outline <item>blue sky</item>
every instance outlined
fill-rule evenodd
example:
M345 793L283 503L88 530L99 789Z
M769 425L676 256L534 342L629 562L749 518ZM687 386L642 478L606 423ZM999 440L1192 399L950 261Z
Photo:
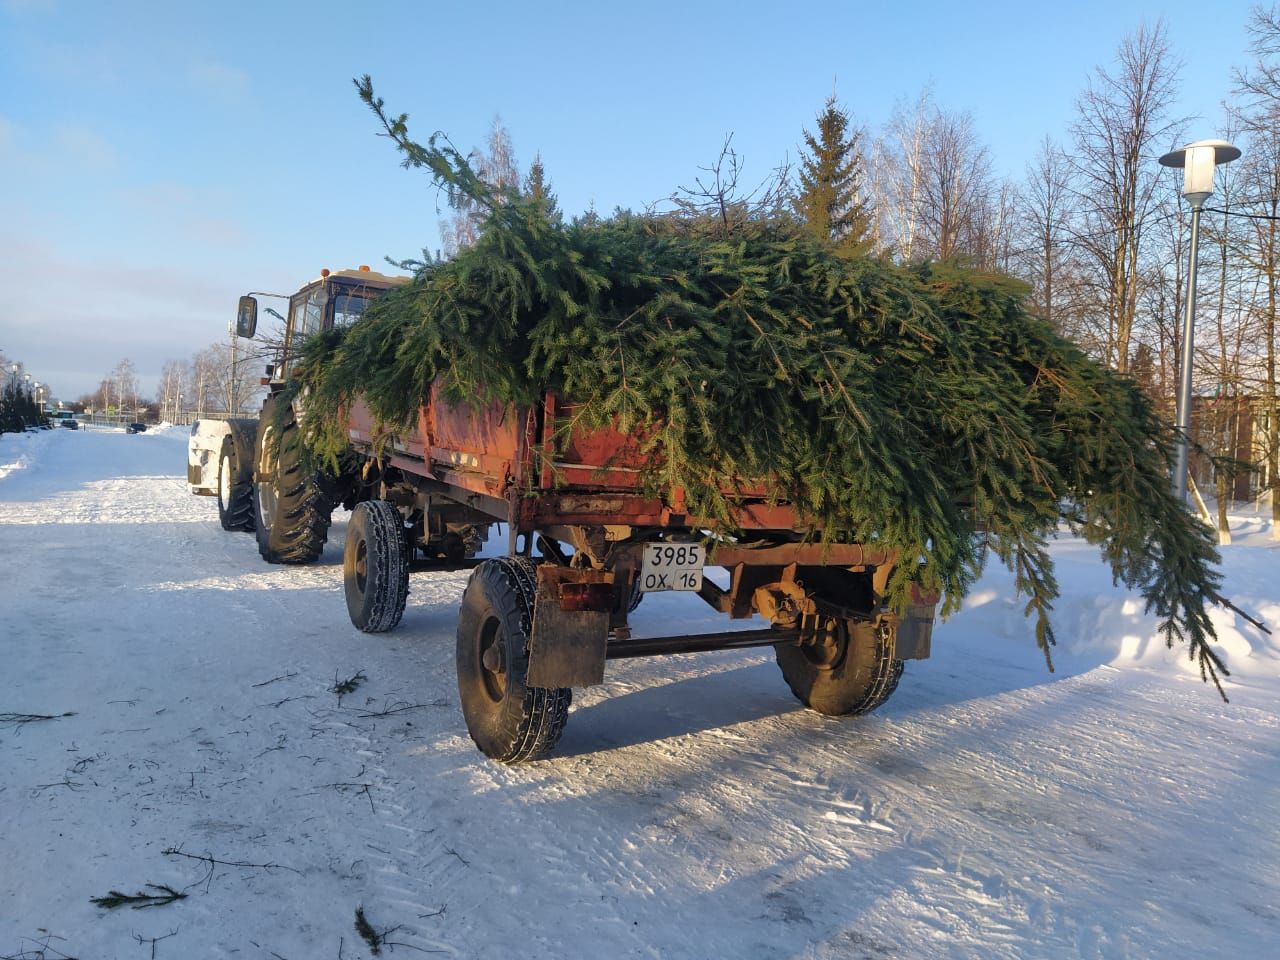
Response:
M422 174L404 172L350 83L367 71L392 110L408 112L419 138L441 128L462 148L482 144L496 114L508 126L522 167L540 151L565 212L645 206L692 179L731 132L751 178L762 178L795 147L833 85L858 122L877 129L899 99L912 99L929 82L943 107L969 110L1001 173L1019 174L1045 134L1062 138L1091 69L1110 62L1123 35L1162 16L1183 66L1181 113L1203 117L1189 129L1194 138L1217 135L1233 67L1245 64L1247 2L1168 2L1006 3L520 3L216 4L0 0L0 277L7 295L0 317L0 348L67 399L88 391L123 357L132 357L149 391L165 358L182 358L223 335L239 294L251 289L291 291L319 272L438 248L437 198Z

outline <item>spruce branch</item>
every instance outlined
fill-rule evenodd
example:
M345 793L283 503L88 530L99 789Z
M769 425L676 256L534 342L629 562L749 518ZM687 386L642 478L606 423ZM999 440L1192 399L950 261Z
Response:
M165 905L187 898L187 894L175 890L165 884L146 884L144 889L132 895L113 890L104 896L91 898L90 902L97 906L107 909L113 909L124 906L129 906L134 910ZM147 890L157 891L149 894Z

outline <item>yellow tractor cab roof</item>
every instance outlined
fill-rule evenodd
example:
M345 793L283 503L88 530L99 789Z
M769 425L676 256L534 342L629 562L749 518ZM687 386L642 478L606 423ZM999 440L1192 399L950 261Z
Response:
M387 287L407 284L413 278L405 276L392 276L372 271L367 267L362 267L358 269L339 270L335 271L322 270L321 275L306 285L308 286L326 279L339 279L360 282L364 282Z

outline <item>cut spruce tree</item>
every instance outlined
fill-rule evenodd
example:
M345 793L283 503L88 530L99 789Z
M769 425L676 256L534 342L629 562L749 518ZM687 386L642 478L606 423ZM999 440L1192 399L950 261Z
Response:
M732 535L732 487L746 477L799 508L816 540L883 545L919 562L898 564L888 586L887 603L904 609L914 586L943 594L943 613L955 611L992 552L1013 571L1047 660L1054 640L1049 614L1058 592L1046 543L1063 522L1100 547L1117 581L1143 593L1170 644L1183 639L1206 679L1224 675L1206 605L1221 600L1212 535L1171 494L1168 480L1174 435L1133 382L1101 366L1028 312L1022 282L949 264L899 265L875 258L839 256L786 213L632 215L561 222L545 198L488 187L440 133L421 145L409 138L405 116L389 116L367 77L356 85L409 166L425 168L452 202L478 204L488 213L476 243L452 259L422 265L413 282L380 298L357 325L310 340L293 391L308 390L306 435L312 455L338 465L347 442L341 414L348 398L360 394L389 433L409 419L434 385L449 402L532 404L551 389L579 405L579 424L629 430L649 456L644 482L654 494L682 487L690 510Z

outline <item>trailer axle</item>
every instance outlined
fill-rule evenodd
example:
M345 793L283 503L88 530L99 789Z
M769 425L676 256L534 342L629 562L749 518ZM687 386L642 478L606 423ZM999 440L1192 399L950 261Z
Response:
M611 640L606 647L606 659L616 659L730 649L736 649L801 643L801 635L799 630L767 630L729 631L706 634L620 640Z

